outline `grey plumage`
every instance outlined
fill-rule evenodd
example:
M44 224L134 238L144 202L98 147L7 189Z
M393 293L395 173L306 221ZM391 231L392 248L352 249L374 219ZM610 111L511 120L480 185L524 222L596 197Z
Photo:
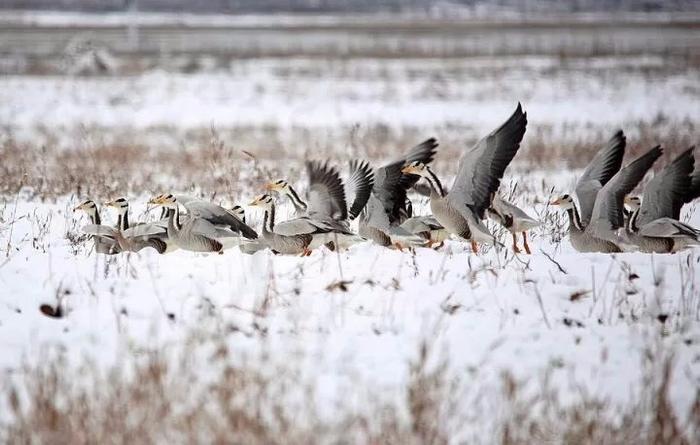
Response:
M626 142L626 138L622 130L618 130L601 150L599 150L590 162L577 182L576 189L576 195L579 201L581 226L584 228L589 224L598 192L621 168L625 152Z
M662 154L662 148L656 146L616 173L610 180L598 193L593 210L590 223L585 230L593 236L610 241L619 245L629 244L624 238L620 236L619 229L624 229L625 223L623 212L625 196L631 192L639 183L654 163Z
M399 241L422 244L424 240L400 226L410 215L406 204L408 190L416 184L419 179L419 176L403 175L402 170L407 163L418 162L426 164L432 162L437 150L438 144L435 138L429 138L410 149L406 155L375 170L374 187L368 199L367 206L360 216L359 225L359 235L381 245L387 246L392 244L392 237Z
M425 165L419 162L410 163L402 169L404 173L421 176L426 179L431 188L430 204L433 215L451 233L472 241L472 247L476 249L475 241L493 244L498 243L482 221L495 193L498 189L505 170L517 152L527 127L527 117L519 102L517 108L505 123L479 141L476 145L464 152L460 160L457 174L452 189L446 194L436 175Z

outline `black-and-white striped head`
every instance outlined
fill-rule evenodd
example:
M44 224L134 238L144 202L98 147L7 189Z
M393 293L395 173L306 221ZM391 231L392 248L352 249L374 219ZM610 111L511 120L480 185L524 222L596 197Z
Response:
M427 166L425 163L418 161L414 161L407 164L402 168L401 172L404 174L409 174L421 176L428 176Z
M231 207L231 213L239 219L244 222L245 222L245 211L242 206L239 205L235 205L232 209Z
M248 206L255 207L260 207L266 209L272 208L273 203L273 199L271 195L267 194L263 194L256 197Z
M641 198L637 196L626 196L624 200L624 204L632 211L634 211L640 208L641 206Z
M123 213L127 211L129 207L129 204L127 199L123 197L121 197L114 200L110 201L104 203L105 206L113 207L117 209L120 213Z
M170 194L161 194L151 199L150 199L148 203L151 204L167 207L171 208L175 208L177 205L177 201L174 195Z
M97 206L95 202L91 200L87 200L82 203L74 208L73 211L75 212L79 210L83 211L91 215L93 215L97 213Z
M570 209L574 207L574 202L573 198L569 195L565 194L556 198L552 201L551 200L550 205L557 206L561 208L566 210Z

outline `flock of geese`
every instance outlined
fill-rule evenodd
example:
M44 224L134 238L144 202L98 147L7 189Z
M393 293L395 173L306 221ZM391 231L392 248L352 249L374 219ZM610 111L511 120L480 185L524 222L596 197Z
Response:
M485 225L485 218L490 218L511 232L513 251L521 253L516 235L522 233L524 253L531 254L526 232L542 223L499 196L498 191L504 172L518 151L527 126L527 116L519 103L514 113L499 127L462 154L453 186L447 191L429 165L436 155L438 145L434 137L422 142L398 160L374 169L365 161L351 161L345 180L337 168L326 162L307 161L308 190L304 198L283 178L265 185L266 193L257 196L247 205L263 210L263 222L259 233L247 224L243 207L224 208L214 203L183 195L162 194L149 199L149 204L162 207L161 219L155 222L130 225L128 201L123 197L104 204L118 210L117 226L103 225L95 201L88 200L76 207L89 215L91 223L82 229L94 240L96 252L106 254L135 251L150 247L162 253L178 249L200 252L220 252L236 245L246 254L269 248L275 253L307 256L314 249L324 245L333 251L366 240L388 247L440 246L450 236L471 242L472 252L478 253L478 244L503 246ZM572 246L580 252L614 252L633 251L669 253L700 244L700 231L678 220L682 206L700 196L700 170L694 171L693 147L680 154L646 185L642 198L628 196L662 154L660 146L653 148L622 168L627 138L619 130L590 162L575 186L578 208L570 195L560 196L550 203L566 210L569 217L569 235ZM429 197L432 215L414 217L408 193L413 190ZM276 222L276 201L287 198L297 212L292 219ZM349 225L356 218L358 222L356 234Z

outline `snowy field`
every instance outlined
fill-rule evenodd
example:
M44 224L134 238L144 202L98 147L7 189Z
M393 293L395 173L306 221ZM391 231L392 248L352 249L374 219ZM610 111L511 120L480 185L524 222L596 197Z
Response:
M671 443L670 424L691 439L700 437L700 249L673 254L577 254L566 239L567 216L546 204L557 194L572 192L579 169L619 126L628 134L628 157L660 142L667 150L657 169L680 150L700 142L696 121L700 113L700 70L696 59L640 55L591 58L537 56L452 58L273 58L236 60L223 67L202 56L194 73L181 72L174 57L159 68L132 75L8 75L0 79L0 441L22 441L29 430L44 442L76 442L110 432L146 442L353 443ZM393 251L365 242L338 253L319 248L306 258L277 256L266 250L247 256L233 248L218 256L179 251L162 256L150 250L111 257L97 255L80 229L88 220L71 210L88 197L98 202L124 195L131 199L133 219L155 218L144 203L162 191L194 193L226 205L247 204L267 180L286 177L302 188L301 163L305 158L368 159L377 166L430 135L441 141L434 169L449 185L460 150L503 122L519 100L527 110L529 123L522 148L503 181L502 194L545 223L531 232L532 255L514 255L509 248L472 255L467 244L449 240L440 250ZM686 206L683 219L700 228L698 203ZM61 317L48 317L38 309L45 304L62 307ZM412 196L419 214L430 211L425 198ZM493 226L508 247L511 237ZM105 210L102 218L113 223L117 216ZM260 214L247 214L258 230Z

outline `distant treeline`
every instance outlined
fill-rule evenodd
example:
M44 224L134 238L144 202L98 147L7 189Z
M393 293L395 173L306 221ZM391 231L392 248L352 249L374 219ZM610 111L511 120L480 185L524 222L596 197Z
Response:
M518 13L547 12L618 12L622 11L641 12L661 12L700 11L700 1L696 0L572 0L563 2L558 0L99 0L0 0L0 9L51 10L97 12L122 11L133 9L150 12L179 12L241 14L246 13L367 13L382 12L395 13L404 12L431 13L452 12L456 10L473 11L483 13L490 11L506 10Z

